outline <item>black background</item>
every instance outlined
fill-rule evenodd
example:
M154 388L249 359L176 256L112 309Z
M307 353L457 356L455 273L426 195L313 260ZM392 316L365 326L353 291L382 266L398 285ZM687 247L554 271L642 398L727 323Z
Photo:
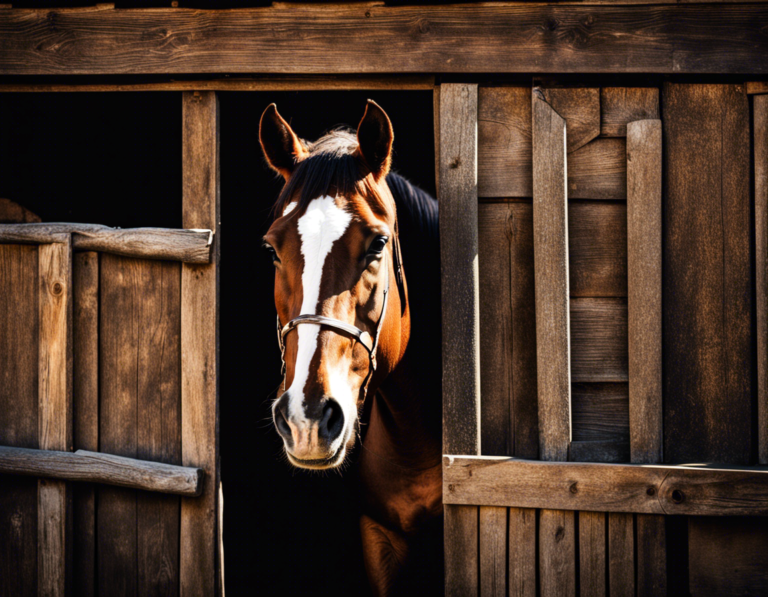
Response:
M434 196L434 157L432 95L429 91L339 91L331 92L220 92L221 154L221 384L220 427L224 500L224 536L226 589L235 596L252 589L263 595L325 594L360 595L367 592L362 564L354 491L347 477L334 472L312 473L292 469L283 459L281 442L271 426L269 406L279 383L279 353L276 340L272 266L259 244L270 222L270 210L283 182L266 167L258 143L258 122L263 109L273 101L300 137L313 140L335 125L357 126L367 98L375 99L389 114L395 130L394 168ZM181 93L164 92L0 94L0 195L18 202L48 221L90 222L123 227L149 226L182 227Z

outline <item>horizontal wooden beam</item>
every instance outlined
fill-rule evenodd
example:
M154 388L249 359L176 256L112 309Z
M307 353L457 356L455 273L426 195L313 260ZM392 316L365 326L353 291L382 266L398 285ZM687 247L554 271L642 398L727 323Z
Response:
M768 39L763 28L768 16L768 5L755 3L642 5L527 4L424 6L395 6L341 3L334 5L277 6L239 10L145 9L79 10L0 9L0 73L12 75L234 73L284 74L397 73L618 73L719 73L768 74Z
M206 263L210 261L213 233L209 230L196 230L153 228L120 229L95 224L45 223L28 223L24 224L0 224L0 244L43 244L60 241L61 235L72 234L72 247L76 251L95 251L111 253L128 257L180 261L190 263Z
M443 500L445 504L497 506L607 512L631 512L653 514L708 516L735 515L768 516L768 467L728 467L713 465L683 465L679 466L549 462L500 457L448 456L443 459Z
M240 92L273 91L317 91L340 90L433 90L435 83L435 76L408 75L392 76L385 75L364 77L354 76L326 76L243 78L236 78L205 80L174 80L154 82L103 82L41 83L0 83L0 92L114 92L157 91L165 92L184 91L236 91Z
M30 449L0 446L0 473L33 476L72 481L100 483L148 491L188 496L199 496L202 490L204 471L201 469L141 460L82 450L71 452Z

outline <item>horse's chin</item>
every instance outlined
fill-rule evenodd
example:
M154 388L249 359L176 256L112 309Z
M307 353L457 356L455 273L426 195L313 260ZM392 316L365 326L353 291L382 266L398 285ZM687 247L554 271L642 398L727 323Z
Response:
M325 470L340 467L346 457L347 447L343 442L337 451L327 458L313 459L309 460L299 459L286 450L286 454L290 463L294 466L298 468L313 470Z

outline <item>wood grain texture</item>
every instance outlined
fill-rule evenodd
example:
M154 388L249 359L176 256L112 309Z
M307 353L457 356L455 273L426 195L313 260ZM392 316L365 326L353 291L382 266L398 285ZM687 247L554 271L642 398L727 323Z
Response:
M535 509L515 508L508 508L508 515L509 528L508 533L508 580L510 597L536 597L536 592L537 511Z
M536 379L536 349L533 251L532 206L528 203L480 203L478 210L478 231L480 294L481 351L482 439L483 453L490 455L514 455L535 459L538 455L538 413Z
M571 153L585 145L600 135L601 108L600 103L600 89L584 87L554 88L541 87L545 100L566 122L567 153Z
M659 107L659 89L654 87L628 88L617 88L608 87L600 89L601 117L601 137L627 137L627 124L634 121L658 119L660 114Z
M480 359L478 238L477 163L477 85L450 84L440 86L440 185L438 193L440 204L440 236L443 296L442 312L443 328L443 449L444 453L480 454Z
M524 198L533 196L533 174L531 87L506 87L481 87L479 93L478 134L478 193L480 197L509 197ZM624 199L626 195L626 170L624 141L620 139L596 139L568 154L568 185L570 198L603 199ZM546 90L551 96L553 92L577 92L582 91L578 88L565 90ZM556 112L565 119L568 128L569 112L562 113L555 108ZM565 109L571 111L572 107L564 105Z
M755 96L753 100L755 203L755 235L756 309L758 409L758 455L760 464L768 464L768 96Z
M568 198L573 199L603 199L624 200L626 196L626 143L624 139L614 138L598 138L568 155Z
M567 460L567 451L571 436L570 387L571 382L568 259L568 246L566 172L566 135L565 122L546 102L535 89L532 98L533 140L533 216L535 275L535 297L540 456L545 460Z
M223 591L223 570L220 565L219 501L220 459L218 430L219 396L219 249L216 234L220 224L219 155L219 130L218 101L214 92L185 92L182 99L183 111L183 225L188 228L207 228L215 233L210 265L183 264L181 282L181 345L182 349L181 376L182 465L203 468L208 479L201 497L193 499L185 498L181 502L180 593L183 597L195 595L220 595Z
M573 383L572 388L572 436L574 441L606 441L619 442L628 444L630 431L628 391L627 383Z
M604 597L606 593L606 514L601 512L586 512L578 512L579 530L579 554L580 594L585 596Z
M130 458L83 450L72 452L54 451L0 446L0 472L15 475L28 475L88 483L97 483L137 489L145 491L190 496L200 495L205 475L201 469L168 464L161 462Z
M622 298L579 298L570 300L571 340L571 377L573 382L627 382L628 375L627 302Z
M28 448L38 448L38 384L39 318L38 287L39 283L38 248L32 246L6 245L0 247L0 440L3 444ZM38 530L37 507L38 482L34 479L13 478L2 474L0 481L0 594L30 597L38 594L37 566L37 544Z
M631 449L633 462L641 463L661 462L663 444L662 421L662 244L662 177L661 120L642 120L629 123L627 127L628 192L627 207L628 306L629 386Z
M84 252L73 255L73 446L75 450L82 449L95 452L99 450L98 435L98 347L99 257L97 252ZM75 593L84 597L95 597L96 559L96 488L91 484L77 484L73 488L73 589Z
M716 519L699 518L691 519L695 524L689 526L689 578L691 594L709 597L728 595L765 595L768 590L768 519L751 517L730 519L727 525Z
M570 297L622 297L627 295L627 210L625 205L595 201L583 202L569 202L568 209L569 262Z
M768 514L768 471L765 467L719 468L715 465L687 465L683 466L592 463L573 463L534 461L502 457L444 456L443 485L443 499L445 504L502 506L528 508L548 508L610 512L626 512L699 516L734 516L745 515L762 516Z
M608 550L609 572L609 592L612 597L634 597L635 593L634 546L634 518L632 514L622 513L608 513Z
M540 593L541 597L556 596L576 596L576 551L575 528L575 512L570 511L542 509L540 513L539 524L539 541Z
M104 254L101 259L101 280L100 371L101 381L100 442L102 451L120 456L176 462L180 460L179 320L180 265L176 263L128 259ZM98 576L100 593L107 589L114 594L174 594L178 591L179 507L177 498L139 496L134 490L105 488L99 489L98 524L99 565Z
M636 537L635 541L637 552L637 597L651 597L667 594L667 541L665 517L660 515L644 514L636 514Z
M507 508L480 506L479 511L479 550L480 572L480 595L492 597L507 597L507 525Z
M73 434L72 421L72 280L72 248L69 235L62 234L51 244L41 245L39 249L39 299L40 317L38 399L39 445L41 449L68 451L72 449ZM71 494L66 484L60 481L40 479L38 485L38 594L49 596L64 596L71 581L72 543Z
M317 91L340 90L433 90L435 83L434 76L424 75L370 76L307 76L281 77L209 79L203 80L174 80L146 83L4 83L0 83L0 93L51 92L125 92L158 91L166 92L195 91L227 91L242 92L265 91Z
M200 11L192 9L100 10L5 10L0 17L0 30L5 41L0 54L0 70L7 74L71 74L268 73L282 75L304 73L486 73L491 63L496 72L606 73L615 71L657 73L767 73L768 67L762 59L768 48L762 28L768 9L764 4L733 4L632 6L628 5L484 5L467 12L463 6L387 6L364 4L298 7L289 5L232 11Z
M745 84L747 93L750 94L768 94L768 81L755 81L753 82L748 82Z
M664 459L668 462L703 461L734 463L749 463L752 438L751 410L752 396L752 296L750 265L749 113L747 97L742 85L699 85L666 83L663 95L666 189L664 238L663 357L667 370L675 373L665 377Z
M0 198L0 223L23 223L40 222L40 217L24 207L8 199Z
M478 561L478 521L479 515L478 508L473 506L463 506L445 505L444 510L445 560L445 596L450 597L470 597L477 596L479 588Z
M194 263L209 263L212 241L212 234L210 230L188 230L153 228L120 229L94 224L48 223L29 223L25 224L0 224L0 243L53 243L62 234L71 234L73 251L96 251L137 258L170 260Z
M569 460L575 462L598 462L621 463L629 461L629 443L625 441L609 440L593 440L591 441L572 441L569 448Z

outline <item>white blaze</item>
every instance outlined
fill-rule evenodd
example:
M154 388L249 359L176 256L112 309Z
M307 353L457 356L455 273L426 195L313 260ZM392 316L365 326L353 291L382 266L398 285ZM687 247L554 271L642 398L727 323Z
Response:
M298 221L298 229L301 240L301 251L304 261L304 268L302 274L303 299L300 314L316 314L324 264L335 242L342 237L353 216L336 206L334 197L326 196L310 201L306 211ZM307 423L303 407L304 397L304 387L308 379L310 363L317 347L317 342L320 326L307 324L297 326L298 340L298 350L293 380L288 392L289 396L288 411L292 420L298 423Z

